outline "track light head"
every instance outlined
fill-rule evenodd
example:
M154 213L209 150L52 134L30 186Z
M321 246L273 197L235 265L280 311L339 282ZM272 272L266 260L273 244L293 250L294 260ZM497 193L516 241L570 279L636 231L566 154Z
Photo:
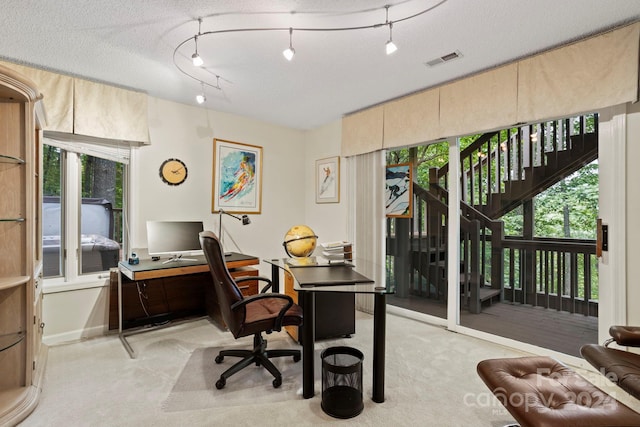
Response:
M397 47L392 40L389 40L386 44L386 54L389 55L393 53L397 50Z
M283 55L288 61L292 60L295 54L295 50L292 46L292 34L293 28L289 28L290 43L288 48L283 51Z
M291 61L293 58L295 54L295 51L291 46L283 51L283 56L289 61Z
M202 66L204 62L197 52L195 52L192 56L192 61L194 66L198 67Z
M389 22L388 24L389 28L389 40L387 41L385 49L386 49L386 54L389 55L397 51L397 47L393 41L392 40L392 27L393 23Z
M203 81L200 82L201 86L201 90L200 94L196 95L196 100L198 104L202 104L206 101L205 88L204 84L205 85Z
M198 37L200 33L200 29L199 32L194 38L195 46L195 51L193 55L192 54L192 59L193 65L197 67L201 67L202 66L204 62L198 53ZM201 20L199 20L199 24L201 24Z

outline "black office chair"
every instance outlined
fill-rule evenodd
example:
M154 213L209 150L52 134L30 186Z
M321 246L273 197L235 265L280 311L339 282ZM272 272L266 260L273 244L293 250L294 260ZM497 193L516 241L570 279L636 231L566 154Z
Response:
M241 337L254 335L254 350L221 350L214 361L220 365L226 356L241 357L242 359L224 372L216 383L216 389L222 389L225 385L228 378L246 367L254 363L258 366L263 365L274 377L272 384L277 389L282 383L282 374L268 358L288 356L292 356L295 363L301 359L301 354L299 350L290 349L284 350L267 350L267 342L262 336L262 332L280 331L282 327L290 325L297 326L302 324L302 310L289 296L277 293L265 293L271 286L271 281L267 278L253 276L236 280L259 280L268 282L267 286L260 293L245 298L227 269L221 244L215 234L210 231L204 231L199 234L202 248L209 265L222 317L228 328L236 339Z

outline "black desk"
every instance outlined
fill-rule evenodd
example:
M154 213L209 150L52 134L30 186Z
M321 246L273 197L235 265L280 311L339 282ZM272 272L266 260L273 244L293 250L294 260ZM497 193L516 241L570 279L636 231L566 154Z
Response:
M327 266L316 266L294 267L287 264L285 260L265 260L275 268L282 268L290 272L295 279L294 290L303 295L302 304L304 319L302 327L303 355L303 398L311 398L315 395L314 384L315 302L315 295L320 292L331 292L361 294L374 294L373 369L373 393L372 400L378 403L384 402L385 347L386 313L386 294L394 292L382 286L378 286L370 279L358 272L358 267L341 265Z

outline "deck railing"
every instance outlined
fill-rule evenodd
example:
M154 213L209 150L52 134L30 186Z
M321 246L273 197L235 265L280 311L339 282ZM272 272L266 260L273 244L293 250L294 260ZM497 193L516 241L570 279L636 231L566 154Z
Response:
M598 316L598 280L597 259L595 255L595 243L587 240L571 239L546 239L538 238L531 240L512 238L505 238L503 242L505 264L504 279L504 300L508 301L592 316Z
M503 237L502 221L465 217L465 210L472 209L466 205L461 218L460 289L462 297L461 306L473 313L480 313L483 292L496 290L501 301L528 305L593 316L598 315L598 275L595 242L589 240L537 238L530 240L514 237ZM449 259L447 248L447 206L431 193L416 186L414 190L415 204L415 214L413 219L387 219L387 251L390 263L388 271L396 285L398 296L412 295L443 301L447 301L447 267Z

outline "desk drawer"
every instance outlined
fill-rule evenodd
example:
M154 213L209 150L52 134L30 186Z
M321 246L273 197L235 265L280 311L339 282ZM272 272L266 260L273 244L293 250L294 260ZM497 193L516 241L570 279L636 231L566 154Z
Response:
M257 280L252 280L248 281L242 282L238 285L243 295L246 296L254 295L259 293ZM258 276L258 270L250 267L242 267L231 270L230 273L233 278L237 278L249 276Z

